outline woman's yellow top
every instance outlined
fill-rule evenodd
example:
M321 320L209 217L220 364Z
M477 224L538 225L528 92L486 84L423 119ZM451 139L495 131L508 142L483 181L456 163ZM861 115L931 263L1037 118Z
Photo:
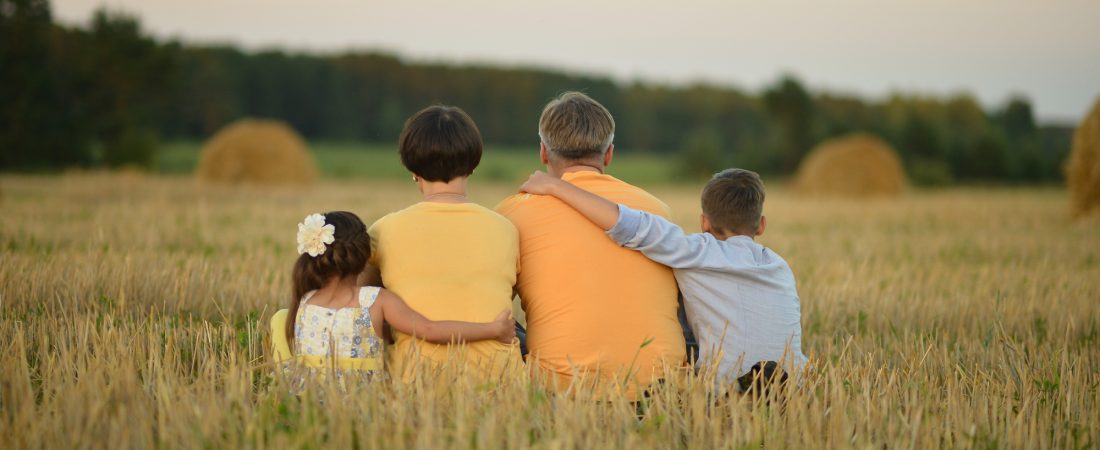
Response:
M400 296L410 307L432 320L455 320L473 322L491 322L502 311L511 308L514 287L519 269L518 232L511 222L495 212L474 203L443 203L421 202L379 219L369 229L372 247L371 263L380 270L385 287ZM466 344L464 364L471 373L487 378L501 375L503 371L522 371L517 346L488 340ZM395 344L388 353L391 373L409 381L411 374L405 367L418 356L429 363L438 364L459 353L449 352L449 346L428 343L394 330Z

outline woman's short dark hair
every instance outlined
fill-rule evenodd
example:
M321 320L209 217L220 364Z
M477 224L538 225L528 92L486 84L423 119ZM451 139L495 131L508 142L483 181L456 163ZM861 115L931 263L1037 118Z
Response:
M415 175L428 181L448 182L457 177L470 176L479 163L483 152L483 142L479 131L473 120L461 109L453 106L435 105L426 108L414 114L406 121L399 139L399 152L402 164Z

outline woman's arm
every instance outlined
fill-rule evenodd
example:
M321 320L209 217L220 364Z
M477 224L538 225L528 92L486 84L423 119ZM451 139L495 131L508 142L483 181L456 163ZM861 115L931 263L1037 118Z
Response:
M589 220L606 231L614 227L619 218L619 210L617 204L579 188L569 183L540 171L535 171L519 190L538 195L550 195L559 199L579 212Z
M397 295L383 288L376 299L376 306L380 308L385 322L389 323L396 330L430 342L442 344L456 342L490 340L494 339L504 343L513 343L515 336L515 323L511 316L511 310L507 309L501 312L492 323L476 323L457 321L431 321L411 308Z

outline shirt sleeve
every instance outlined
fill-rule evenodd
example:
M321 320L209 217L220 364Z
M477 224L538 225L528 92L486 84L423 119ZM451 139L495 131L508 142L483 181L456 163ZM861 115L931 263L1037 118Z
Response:
M381 289L380 287L372 286L364 286L360 288L359 295L359 304L361 308L368 309L375 303L380 293Z
M662 217L647 212L636 210L619 204L619 218L615 226L607 231L608 236L622 246L640 251L651 260L676 269L704 268L721 263L721 255L717 254L717 241L707 233L685 234L679 226Z

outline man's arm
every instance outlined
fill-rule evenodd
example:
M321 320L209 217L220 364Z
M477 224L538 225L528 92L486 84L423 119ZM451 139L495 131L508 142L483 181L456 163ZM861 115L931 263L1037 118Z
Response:
M520 189L527 193L555 196L576 210L602 229L620 245L641 251L650 259L673 268L684 268L705 267L708 254L708 235L702 234L686 235L680 227L661 217L614 203L564 181L541 172L535 172Z

